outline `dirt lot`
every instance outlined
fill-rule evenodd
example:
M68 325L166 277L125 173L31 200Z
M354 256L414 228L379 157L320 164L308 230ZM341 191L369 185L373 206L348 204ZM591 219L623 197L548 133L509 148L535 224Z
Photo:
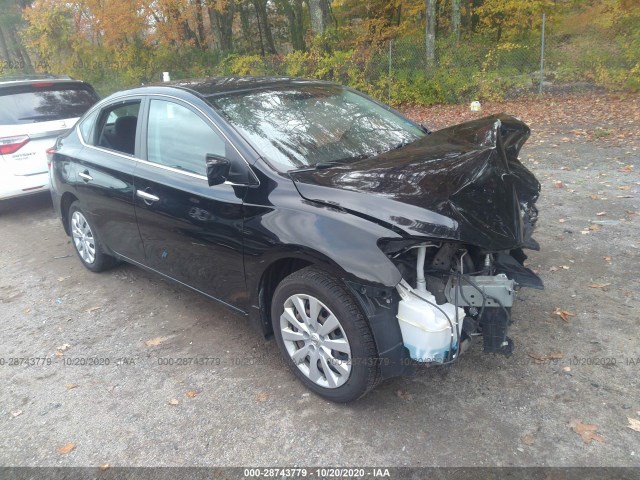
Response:
M520 158L543 183L537 239L543 248L528 259L545 281L546 291L523 290L514 309L515 324L510 332L517 349L511 358L483 354L478 343L453 367L423 369L416 377L388 380L362 401L345 406L330 404L307 392L280 362L275 343L259 338L245 320L198 296L125 264L100 275L83 269L46 196L8 202L0 207L0 331L0 465L27 466L149 466L284 465L485 466L640 466L640 431L632 430L628 418L640 420L640 349L638 344L640 295L640 162L636 136L640 125L638 97L600 107L631 112L603 120L595 109L572 122L554 122L554 115L568 117L580 100L545 100L538 118L528 104L486 105L485 112L503 108L533 123L534 131ZM444 122L468 117L465 108L415 111L411 114ZM208 358L209 365L159 365L178 358ZM41 358L44 365L9 365L16 358ZM72 365L93 357L108 365Z

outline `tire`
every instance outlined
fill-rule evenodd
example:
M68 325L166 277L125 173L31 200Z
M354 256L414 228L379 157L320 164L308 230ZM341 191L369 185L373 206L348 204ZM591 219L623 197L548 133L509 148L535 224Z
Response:
M71 234L72 242L75 250L83 265L88 269L94 272L100 272L112 267L117 263L116 259L106 254L94 227L88 220L86 216L81 209L78 201L74 201L70 206L68 214L69 230Z
M284 360L297 378L308 388L325 399L340 403L350 402L362 397L375 387L379 380L379 367L377 361L377 349L368 323L355 301L344 285L327 273L315 267L307 267L288 276L277 286L272 300L271 315L275 338ZM304 309L304 316L299 313Z

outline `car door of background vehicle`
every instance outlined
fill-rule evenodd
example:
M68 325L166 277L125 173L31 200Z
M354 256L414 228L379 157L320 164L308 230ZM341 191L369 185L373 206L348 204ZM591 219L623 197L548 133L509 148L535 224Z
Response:
M189 105L182 102L151 97L149 101L143 133L147 161L139 162L134 174L134 183L136 191L136 214L145 252L147 266L226 303L240 308L246 296L244 273L242 239L243 213L242 199L237 196L238 189L227 184L210 187L207 180L205 156L209 153L224 156L233 161L242 160L206 117Z
M144 261L144 254L135 216L133 174L136 165L135 156L140 147L136 145L136 133L139 128L139 121L142 98L128 98L107 105L86 117L79 126L81 135L85 145L74 164L76 193L84 212L88 215L103 243L115 252L138 262Z

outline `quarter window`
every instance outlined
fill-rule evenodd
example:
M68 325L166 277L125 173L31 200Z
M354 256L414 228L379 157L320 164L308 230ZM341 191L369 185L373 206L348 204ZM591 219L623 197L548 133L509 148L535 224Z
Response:
M79 126L82 137L84 141L88 143L93 144L91 136L91 132L95 123L99 110L96 110L93 112L84 119L82 121Z
M214 154L225 157L226 152L226 145L224 139L217 133L199 116L189 109L179 104L167 101L153 99L150 104L147 140L148 161L159 164L206 176L206 154Z

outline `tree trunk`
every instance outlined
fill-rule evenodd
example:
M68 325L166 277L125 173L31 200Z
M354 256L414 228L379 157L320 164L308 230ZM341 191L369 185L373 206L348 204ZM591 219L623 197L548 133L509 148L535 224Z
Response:
M3 30L2 25L0 25L0 58L4 61L6 65L10 67L12 62L12 58L11 58L5 38Z
M433 66L435 60L436 14L436 0L425 0L425 6L426 24L425 31L426 41L425 45L427 62L429 66Z
M331 21L331 14L329 2L328 0L308 0L312 32L315 34L322 34L328 27Z
M460 0L452 0L452 33L455 40L457 44L460 39L461 7Z
M9 43L10 47L13 51L13 56L16 60L18 68L22 70L28 69L32 66L28 56L25 51L23 56L23 47L22 46L18 39L13 26L4 27L8 33Z
M280 0L276 3L280 13L284 14L287 19L289 27L289 34L291 45L293 50L299 50L304 51L306 47L304 40L302 12L302 0Z
M196 0L194 5L195 9L195 19L196 23L195 28L195 32L196 42L199 49L205 50L207 45L206 38L203 15L203 5L202 0Z
M233 51L233 33L232 29L235 10L235 5L233 1L228 1L225 5L223 9L209 8L209 15L210 21L215 38L218 43L220 51L224 53Z
M266 6L267 4L267 0L253 0L254 7L256 11L257 18L261 32L261 41L264 36L264 53L273 54L277 54L275 47L271 29L268 22L268 18Z
M248 51L251 52L254 50L254 37L251 26L249 18L249 12L244 2L241 2L238 6L239 11L242 34Z

